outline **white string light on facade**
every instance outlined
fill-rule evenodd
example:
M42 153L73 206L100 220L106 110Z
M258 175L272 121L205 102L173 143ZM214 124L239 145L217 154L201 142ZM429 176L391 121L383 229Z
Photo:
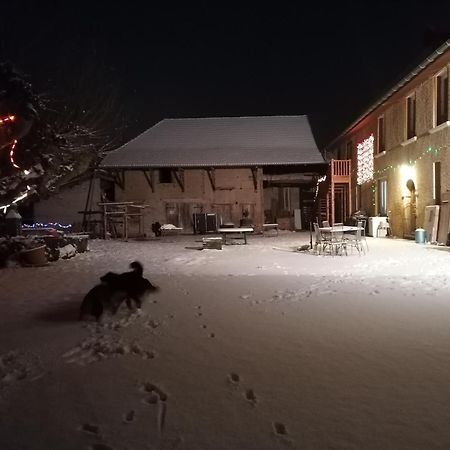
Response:
M364 183L373 179L374 169L373 157L374 153L374 137L372 133L369 138L365 139L362 143L357 144L357 184L361 185Z

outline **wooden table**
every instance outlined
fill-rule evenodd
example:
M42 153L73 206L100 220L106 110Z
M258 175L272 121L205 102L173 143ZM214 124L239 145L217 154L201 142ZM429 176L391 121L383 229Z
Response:
M242 239L244 240L244 244L247 244L247 233L251 233L255 230L254 229L250 227L240 227L238 228L219 228L217 231L221 234L223 238L224 244L227 244L227 235L233 238L234 239Z

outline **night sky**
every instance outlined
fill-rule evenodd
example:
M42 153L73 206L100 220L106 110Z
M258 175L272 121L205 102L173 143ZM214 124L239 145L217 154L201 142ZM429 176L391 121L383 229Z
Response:
M271 2L268 7L259 3L248 6L210 2L193 5L186 1L182 7L172 2L146 2L142 4L129 2L26 2L18 0L2 6L0 25L0 59L10 61L27 74L37 89L48 96L93 107L92 98L98 90L114 98L125 128L123 139L129 139L164 118L193 117L308 114L318 143L322 147L347 126L374 101L450 36L450 2L427 1L355 2L336 2L331 6L319 1L305 7L300 1L293 5Z

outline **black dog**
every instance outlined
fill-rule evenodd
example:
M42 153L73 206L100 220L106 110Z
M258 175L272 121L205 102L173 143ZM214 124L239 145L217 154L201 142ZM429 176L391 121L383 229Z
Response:
M79 320L85 319L86 315L94 316L98 322L105 311L109 311L111 314L115 314L117 310L125 298L127 298L127 293L123 291L119 291L104 283L95 286L87 293L82 302L80 309Z
M129 309L132 309L131 301L133 300L137 308L141 308L143 298L149 293L158 289L157 287L151 284L149 280L143 277L143 267L141 263L134 261L129 266L134 270L120 274L109 272L100 278L100 280L115 292L119 293L121 292L125 292L126 302Z

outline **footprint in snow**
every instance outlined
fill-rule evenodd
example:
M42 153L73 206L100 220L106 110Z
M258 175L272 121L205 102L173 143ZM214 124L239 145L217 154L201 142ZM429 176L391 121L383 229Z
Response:
M158 387L152 383L148 382L146 382L141 386L141 390L149 394L150 394L150 398L156 398L156 402L153 402L147 401L147 403L155 403L159 400L163 402L165 402L166 401L168 397L166 393L165 393Z
M90 450L114 450L114 448L108 445L100 443L97 443L90 446Z
M252 405L253 406L255 405L257 400L256 397L255 393L254 393L253 389L247 389L245 393L245 397Z
M228 375L228 380L233 384L239 384L240 380L240 376L236 373L233 372Z
M92 435L99 435L100 431L100 430L99 426L90 424L88 423L86 423L81 426L81 430Z
M134 421L135 419L135 412L134 410L130 410L130 411L125 414L124 414L123 418L123 422L127 424L128 424Z
M155 329L159 327L160 325L160 323L156 321L151 319L144 325L148 328Z
M274 431L276 435L284 436L288 434L287 431L286 426L282 423L278 422L274 422L273 425Z

